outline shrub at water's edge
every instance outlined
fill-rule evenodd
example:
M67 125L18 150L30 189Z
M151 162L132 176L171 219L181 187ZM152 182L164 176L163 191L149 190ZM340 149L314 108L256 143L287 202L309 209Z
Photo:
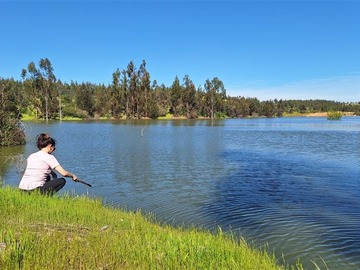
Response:
M327 112L327 119L330 120L340 120L342 117L342 113L338 111L331 111Z
M17 116L10 112L5 111L1 111L0 114L0 146L5 146L22 145L26 143L26 139L25 132L20 120Z
M237 241L230 236L220 232L213 234L195 229L174 228L166 225L157 224L151 217L144 217L141 213L128 212L102 205L100 200L83 197L57 196L48 197L37 194L27 194L13 188L7 187L0 189L0 269L160 269L286 269L286 267L278 265L275 258L265 250L254 249L243 240ZM302 265L297 265L295 269L302 269Z

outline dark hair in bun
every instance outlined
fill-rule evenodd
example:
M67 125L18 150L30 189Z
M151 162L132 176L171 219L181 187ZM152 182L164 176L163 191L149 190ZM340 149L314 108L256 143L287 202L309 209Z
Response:
M54 146L56 145L56 141L47 133L42 133L38 135L37 134L36 141L36 145L39 150L46 147L50 144L50 145Z

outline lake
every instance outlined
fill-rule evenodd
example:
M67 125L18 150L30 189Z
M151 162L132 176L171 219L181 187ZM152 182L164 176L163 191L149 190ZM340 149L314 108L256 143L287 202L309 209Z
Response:
M344 117L339 121L330 121L325 118L309 117L298 118L199 120L147 120L125 121L25 123L28 143L23 147L0 148L2 163L0 170L5 184L17 186L28 155L35 150L35 136L42 132L49 132L57 141L56 156L65 169L75 173L78 177L92 184L93 188L69 180L61 193L84 194L102 198L104 203L118 206L133 211L140 210L145 213L152 213L159 222L177 226L194 226L214 231L219 227L239 237L243 237L258 247L265 247L275 253L280 263L295 264L298 257L308 269L315 269L316 264L322 269L360 269L360 117Z

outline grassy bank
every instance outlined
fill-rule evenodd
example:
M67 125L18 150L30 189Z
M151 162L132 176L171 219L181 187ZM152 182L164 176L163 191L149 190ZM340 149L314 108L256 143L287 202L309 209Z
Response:
M34 194L30 195L9 187L0 188L0 269L286 269L276 264L274 257L263 251L252 249L244 240L236 241L220 232L215 235L194 229L176 229L169 226L157 224L149 217L145 217L140 213L128 212L105 206L100 201L84 197L57 196L49 197Z

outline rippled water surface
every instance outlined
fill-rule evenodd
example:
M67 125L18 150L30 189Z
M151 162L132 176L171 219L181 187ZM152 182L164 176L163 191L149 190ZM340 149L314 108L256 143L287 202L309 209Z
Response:
M130 210L140 209L145 212L153 212L159 221L175 225L193 225L215 231L219 225L225 231L244 237L258 246L266 246L275 253L280 262L292 264L299 258L308 269L315 269L316 264L322 269L360 269L360 117L345 117L338 121L330 121L325 118L236 119L216 121L201 120L181 121L68 122L44 124L27 124L28 144L24 147L8 149L0 148L3 163L0 171L7 185L18 185L22 164L5 162L13 153L25 157L36 149L32 143L37 133L50 132L58 141L57 149L55 154L65 168L76 173L79 177L93 184L92 190L69 180L63 192L86 193L93 196L101 196L106 203L123 206Z

